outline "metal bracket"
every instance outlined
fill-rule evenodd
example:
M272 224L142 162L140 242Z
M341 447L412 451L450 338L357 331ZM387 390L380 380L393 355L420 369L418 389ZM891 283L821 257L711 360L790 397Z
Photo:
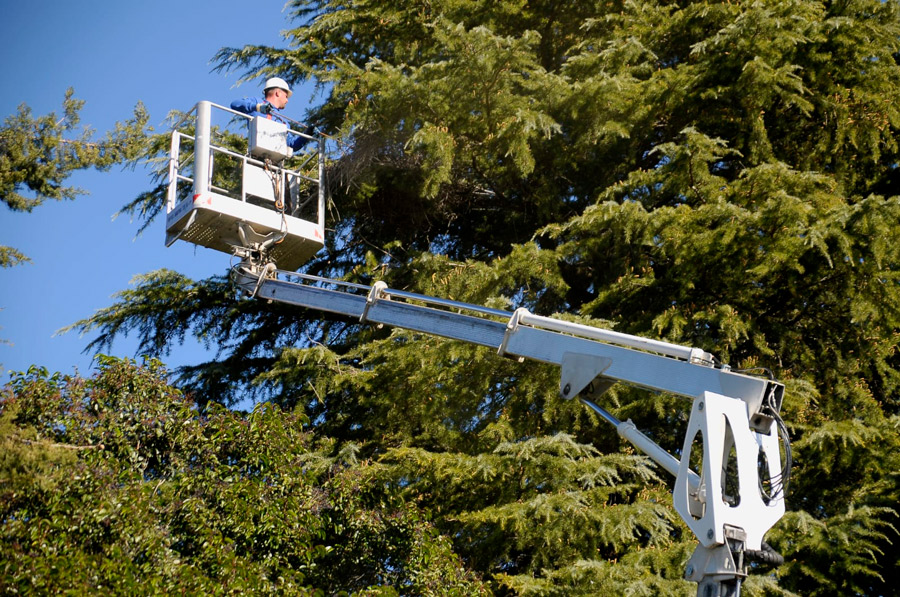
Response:
M743 401L711 392L703 392L694 402L684 442L679 470L673 493L674 507L704 547L725 544L725 526L746 529L746 549L759 550L763 536L784 514L785 506L783 493L768 501L760 493L760 474L765 473L770 478L779 478L781 473L777 428L773 427L770 434L761 434L750 429L747 416L747 406ZM702 437L702 469L700 489L692 492L689 487L691 451L698 436ZM760 471L760 453L766 456L768 471ZM726 495L726 480L738 482L729 491L736 495ZM730 478L728 468L730 461L736 466L736 475Z
M191 228L197 216L197 211L192 209L192 210L188 220L182 228L176 233L172 234L167 231L166 238L166 246L169 247Z
M726 543L710 547L699 545L689 560L686 568L685 579L698 583L698 596L707 597L736 597L740 594L740 590L743 579L747 576L744 564L744 543L746 536L742 529L725 526Z
M517 308L514 312L507 324L503 339L498 349L498 355L502 357L506 357L506 351L510 337L518 328L520 324L520 320L530 312L525 308ZM518 357L519 362L521 362L525 359Z
M612 358L568 352L563 354L561 362L560 395L565 399L570 399L576 396L591 385L590 399L596 398L615 384L615 380L596 379L612 365Z
M389 300L389 295L385 292L389 286L383 281L378 281L373 284L367 297L366 304L359 319L360 323L365 323L367 320L367 316L370 309L378 300L385 299Z
M285 230L277 231L273 231L266 234L258 234L249 223L240 220L237 224L237 229L240 241L243 246L257 250L264 256L272 246L276 245L284 239L286 235Z

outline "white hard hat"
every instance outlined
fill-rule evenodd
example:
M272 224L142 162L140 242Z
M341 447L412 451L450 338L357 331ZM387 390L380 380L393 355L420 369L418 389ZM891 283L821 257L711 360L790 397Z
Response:
M264 92L270 89L275 88L284 90L287 94L289 98L293 94L287 83L282 78L276 77L272 77L267 80L264 87Z

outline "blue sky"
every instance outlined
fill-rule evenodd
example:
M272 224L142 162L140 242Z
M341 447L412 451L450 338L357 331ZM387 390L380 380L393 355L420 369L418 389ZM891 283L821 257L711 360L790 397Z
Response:
M148 108L154 129L163 131L166 114L173 109L187 110L201 98L225 104L235 97L259 95L257 81L237 86L238 74L212 73L210 61L219 48L249 44L284 45L280 32L289 27L282 0L265 0L251 3L225 0L130 2L95 0L20 3L2 2L0 80L5 81L0 98L0 115L5 121L24 101L36 115L60 112L66 88L74 87L76 97L85 101L81 122L101 133L130 117L138 100ZM0 244L12 246L30 256L32 263L0 270L0 340L0 383L7 381L10 371L21 371L34 364L65 373L90 373L93 356L82 352L92 337L56 331L113 303L113 294L129 287L134 276L165 267L198 279L226 272L230 256L181 242L165 248L163 217L137 238L138 222L111 218L127 202L151 186L148 171L114 169L104 174L93 171L75 174L67 183L90 192L71 202L46 202L28 214L14 213L0 206ZM163 360L171 367L208 358L201 346L185 345ZM285 114L301 120L310 94L297 89ZM118 340L107 354L135 357L136 338Z

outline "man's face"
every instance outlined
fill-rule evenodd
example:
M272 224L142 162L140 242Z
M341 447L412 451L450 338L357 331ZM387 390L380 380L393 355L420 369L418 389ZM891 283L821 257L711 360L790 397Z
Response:
M281 89L272 89L267 96L267 100L271 104L278 109L283 109L288 102L288 96L287 92Z

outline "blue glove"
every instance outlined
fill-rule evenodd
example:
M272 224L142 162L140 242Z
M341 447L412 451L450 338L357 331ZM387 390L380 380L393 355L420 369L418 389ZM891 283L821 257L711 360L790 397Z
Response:
M257 111L263 114L271 114L273 107L270 103L264 102L257 105Z

